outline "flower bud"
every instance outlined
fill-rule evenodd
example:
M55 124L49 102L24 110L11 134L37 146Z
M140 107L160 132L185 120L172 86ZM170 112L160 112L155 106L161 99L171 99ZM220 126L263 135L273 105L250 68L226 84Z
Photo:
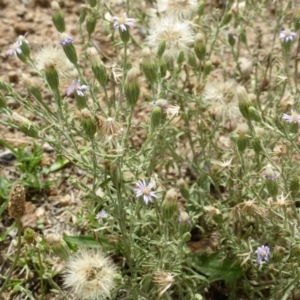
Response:
M291 123L290 126L290 133L297 134L298 133L298 129L299 129L298 123Z
M286 250L284 247L277 245L276 245L273 250L273 255L272 260L279 262L281 262L283 257L284 257Z
M205 3L204 1L200 1L198 6L197 13L200 18L202 15L203 15L205 7Z
M93 47L91 47L87 49L87 53L90 63L91 61L92 67L92 71L100 85L103 86L105 86L108 78L107 75L106 69L103 63L98 54L96 49Z
M212 64L210 60L206 61L206 62L204 66L204 76L206 77L210 74L211 70Z
M276 197L278 194L278 182L277 184L276 180L270 180L266 179L266 186L269 193L271 197Z
M160 67L159 65L160 69L160 73L162 78L166 76L167 68L166 62L163 60L160 61Z
M84 22L86 18L87 14L87 13L86 9L83 9L80 14L79 19L79 23L81 26Z
M50 109L49 108L45 102L43 100L42 95L40 91L40 90L30 78L25 74L22 75L26 88L27 86L27 91L30 96L31 96L39 103L49 112L51 113Z
M168 190L165 196L165 198L162 204L163 214L163 215L166 219L170 219L174 214L177 210L178 204L178 196L176 190L172 188L173 189Z
M237 147L240 153L243 153L247 147L248 146L248 142L249 140L247 136L244 136L242 135L238 137L237 142Z
M291 248L291 252L293 256L300 257L300 244L296 244L295 246L294 244Z
M232 16L232 12L228 11L230 12L228 12L224 15L222 20L220 24L220 27L222 27L228 24L231 20Z
M85 96L81 96L76 93L74 93L76 104L77 108L80 110L81 110L88 107Z
M261 139L257 136L253 138L252 142L252 146L256 154L259 154L263 149L261 143Z
M144 47L142 51L142 69L148 81L149 81L152 83L157 81L157 66L153 57L151 50L148 47Z
M124 92L129 106L133 107L136 103L138 99L140 91L140 89L138 79L139 73L140 73L138 69L133 67L128 71L126 79L124 86Z
M197 62L196 57L195 55L191 53L191 54L188 55L188 64L195 69L199 68L198 67L198 66Z
M299 191L300 185L299 181L299 177L297 176L293 176L293 177L290 183L290 187L289 188L293 197L297 195Z
M105 65L102 62L98 65L92 66L92 70L95 77L101 86L105 86L107 82L108 78Z
M121 27L119 27L119 33L120 37L124 44L127 44L130 38L130 34L128 28L126 30L122 31Z
M88 2L91 7L95 7L97 3L97 0L88 0Z
M236 144L238 149L240 153L243 153L247 147L249 143L249 139L247 135L248 130L248 126L244 124L240 124L237 129L238 136L236 139Z
M297 16L295 16L294 21L294 27L295 31L298 31L300 28L300 14L297 14Z
M25 189L20 183L16 182L12 185L11 190L9 196L8 210L11 217L15 219L19 219L23 216L25 212L25 208L26 196Z
M158 58L161 58L163 55L166 47L166 43L167 42L164 41L160 42L160 43L157 50L157 54Z
M185 232L182 237L182 242L185 243L189 242L191 239L191 233L189 232Z
M246 45L247 45L247 37L245 28L242 28L239 35L239 40Z
M55 234L51 233L44 236L44 237L47 244L56 255L66 261L67 260L69 259L71 252L70 254L70 250L68 247L66 243L63 239L59 234Z
M17 57L23 62L26 63L27 61L27 56L24 55L22 51L21 53L17 53Z
M0 110L4 108L6 108L6 101L4 96L0 91Z
M25 243L29 245L36 245L36 244L38 240L38 236L36 232L30 228L26 228L24 232L23 238Z
M59 85L59 80L58 73L54 65L52 64L47 64L46 62L45 67L45 74L46 80L48 84L52 91L58 91Z
M87 108L83 108L80 112L81 121L81 125L82 125L85 131L89 138L93 138L96 132L96 121L94 117L93 117L91 113Z
M89 15L86 20L86 27L89 37L92 35L95 30L96 25L97 21L97 20L93 15Z
M249 106L249 111L248 109L249 115L250 120L252 120L256 122L262 122L262 120L261 116L258 111L257 111L255 107L251 106Z
M178 182L180 192L183 197L187 200L189 200L190 196L188 187L186 183L183 179L180 179Z
M29 57L30 55L30 50L28 42L25 37L25 36L20 35L18 38L18 40L20 43L20 48L22 52L22 53L25 57Z
M194 50L197 57L200 61L203 61L205 59L206 51L206 45L204 35L202 33L198 33L195 38Z
M240 86L237 86L236 89L236 94L238 99L238 103L239 109L241 113L246 120L250 120L250 117L249 108L251 105L251 103L248 97L248 95L244 87Z
M12 115L13 122L18 125L18 129L26 135L33 138L38 138L39 134L38 135L38 130L34 123L33 123L28 119L24 117L15 112L13 112Z
M230 46L233 47L235 45L237 38L236 34L229 32L227 35L228 41Z
M162 113L162 108L158 106L154 106L151 113L151 130L154 131L161 123L163 112Z
M51 3L52 11L52 21L54 25L58 31L58 32L62 32L61 33L65 31L65 23L64 16L58 3L59 2L54 1Z
M76 50L72 42L73 42L73 38L68 35L69 34L63 33L60 36L60 43L63 47L63 49L67 57L72 64L76 66L78 62L77 53L76 55Z
M190 218L186 211L182 210L181 209L178 220L180 224L180 228L179 229L181 234L184 235L185 233L189 233Z
M184 52L182 51L181 50L177 58L177 63L178 65L182 65L182 64L184 61Z
M87 48L86 52L89 60L92 65L97 65L101 63L101 60L95 47L90 47L88 48Z

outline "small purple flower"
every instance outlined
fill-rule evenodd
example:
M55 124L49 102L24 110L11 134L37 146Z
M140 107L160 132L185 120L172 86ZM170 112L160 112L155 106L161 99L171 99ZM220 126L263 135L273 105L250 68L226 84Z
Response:
M288 29L284 30L282 30L279 35L279 39L283 42L292 42L295 38L297 35L296 33Z
M67 92L67 96L69 96L73 93L76 92L78 96L79 96L83 97L84 95L83 91L91 89L86 85L80 85L80 80L74 79L72 82L71 86L68 87Z
M267 261L269 261L269 257L270 251L269 247L267 246L262 245L260 248L259 246L255 252L257 255L256 263L259 264L263 261L269 262Z
M60 39L59 43L61 44L59 45L65 46L73 42L73 38L69 36L67 37L66 37L62 39Z
M300 117L298 113L294 110L291 110L291 115L286 114L284 113L282 117L285 120L289 123L293 123L292 122L300 124Z
M125 13L124 12L122 17L113 17L114 23L113 25L114 29L121 29L122 33L123 31L127 31L128 27L131 29L133 28L135 21L135 19L133 18L127 18L127 14Z
M98 222L99 224L103 223L103 220L102 219L106 218L108 215L106 211L102 209L96 216L95 218Z
M137 197L143 196L143 201L144 201L146 205L150 202L154 201L153 200L152 198L157 198L156 194L153 190L152 192L151 190L153 186L153 183L151 182L147 185L145 181L146 180L139 180L137 183L137 188L134 189L135 192Z
M20 48L20 42L18 41L16 42L10 46L10 48L7 52L8 55L12 55L12 54L16 56L17 54L21 54L22 52L22 50Z
M263 173L263 177L268 180L274 181L278 176L279 175L275 172L273 170L272 166L269 164L268 164L265 169Z

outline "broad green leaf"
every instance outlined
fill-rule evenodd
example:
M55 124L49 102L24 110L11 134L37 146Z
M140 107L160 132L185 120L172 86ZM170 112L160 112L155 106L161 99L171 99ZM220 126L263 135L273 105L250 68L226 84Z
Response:
M242 276L243 270L235 261L228 259L222 257L218 252L214 254L205 256L200 256L196 257L194 263L193 268L196 268L200 272L204 274L213 280L220 279L224 280L228 282L232 282L235 281Z
M108 243L108 239L103 237L98 237L98 241L96 240L94 236L85 236L81 235L77 236L66 236L65 234L64 239L65 241L69 243L74 244L78 246L82 246L90 248L98 248L102 246L103 247L107 249L111 249L114 247Z

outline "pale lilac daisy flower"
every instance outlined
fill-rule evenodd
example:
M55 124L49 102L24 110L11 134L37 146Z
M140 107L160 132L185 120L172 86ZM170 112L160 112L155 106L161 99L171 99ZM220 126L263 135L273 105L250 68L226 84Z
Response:
M75 79L71 82L73 83L68 87L67 92L67 96L70 96L71 94L76 92L78 96L79 96L83 97L84 95L83 91L91 89L86 85L80 85L80 80Z
M291 110L291 115L286 114L284 113L282 117L285 120L289 123L293 123L292 122L296 123L300 123L300 117L298 113L294 110Z
M72 37L67 35L68 34L61 34L59 43L61 44L59 45L65 46L73 42L73 38Z
M156 193L153 191L150 190L153 188L153 183L151 182L147 185L145 181L146 180L139 180L137 183L137 188L134 189L135 192L137 197L143 196L143 201L144 201L146 205L150 202L154 201L153 200L152 198L157 198Z
M113 17L114 23L113 25L114 29L120 29L123 33L123 31L127 31L128 27L131 29L133 28L135 21L135 19L133 18L127 18L127 14L125 13L124 12L122 17L117 17L115 16Z
M259 264L263 261L269 262L267 261L269 261L269 257L270 251L269 247L267 246L262 245L260 248L259 246L255 252L257 255L256 263Z
M20 54L22 53L22 50L20 48L20 42L18 41L14 43L10 46L10 48L7 52L8 55L13 55L17 56L15 55Z
M108 215L106 211L102 209L96 216L95 218L98 222L99 224L103 223L103 220L102 219L106 218Z
M297 34L289 29L284 29L286 30L282 30L279 35L279 39L283 42L292 42L295 38L297 35Z

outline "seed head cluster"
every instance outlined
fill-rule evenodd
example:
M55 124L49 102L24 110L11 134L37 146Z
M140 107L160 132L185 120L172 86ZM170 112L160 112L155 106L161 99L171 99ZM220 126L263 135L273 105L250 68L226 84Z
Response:
M19 219L24 215L25 211L25 205L26 199L25 188L19 183L17 182L13 184L13 185L10 192L9 199L8 210L11 217L15 219Z
M197 1L193 0L158 0L154 8L150 10L150 29L149 34L146 39L146 42L148 46L156 51L162 43L165 43L165 49L162 56L168 61L176 60L181 52L186 56L189 53L190 49L194 42L195 38L195 33L192 27L191 19L193 14L196 10L197 5Z
M208 105L210 112L223 122L234 121L238 120L241 116L238 104L238 99L236 91L237 84L232 80L229 81L221 82L211 82L207 84L204 90L203 97L204 102Z
M97 249L90 250L92 249L81 248L77 253L70 257L66 265L63 277L65 287L71 289L78 299L84 299L97 300L109 298L111 292L115 286L114 277L116 274L116 267L111 260L103 254L101 250Z

